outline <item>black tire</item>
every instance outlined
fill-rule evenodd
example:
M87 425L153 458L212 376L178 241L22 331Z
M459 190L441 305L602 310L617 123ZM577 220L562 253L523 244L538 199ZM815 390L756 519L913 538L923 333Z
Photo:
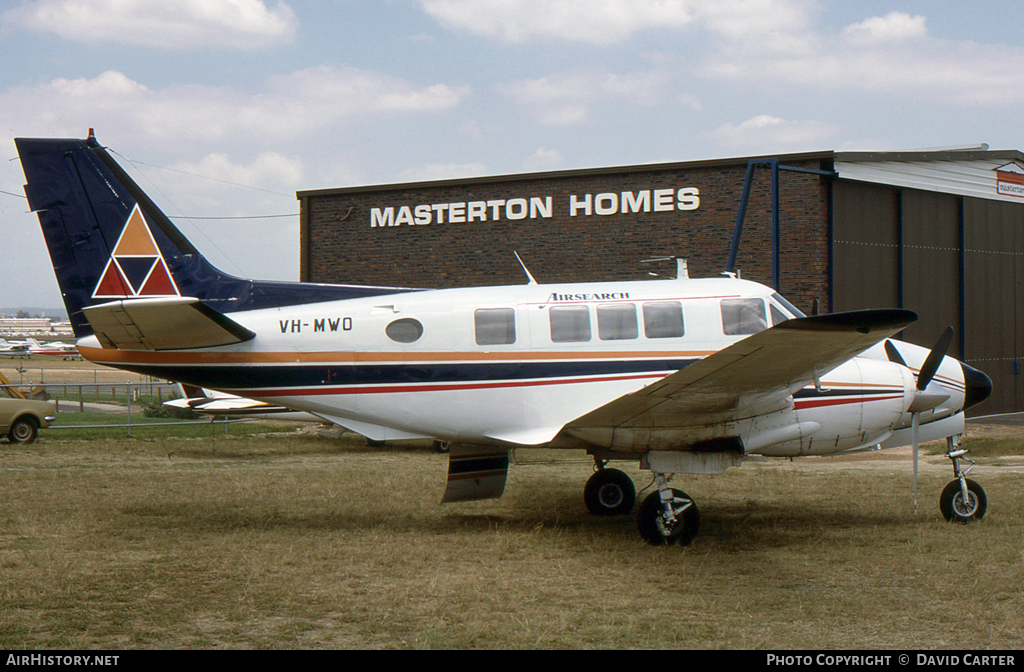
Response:
M38 427L34 420L27 418L18 418L11 426L8 432L8 440L13 444L29 444L35 441L38 434Z
M655 492L648 496L640 505L637 516L637 526L641 536L648 544L656 546L675 544L689 545L698 533L700 525L700 514L694 501L684 492L672 488L673 498L673 508L676 514L676 522L672 527L667 526L662 515L663 510L660 494ZM682 508L688 504L688 508Z
M382 440L376 440L368 438L367 437L366 442L367 446L371 448L381 448L386 446L386 442Z
M444 454L450 453L451 447L451 442L447 441L435 440L433 442L433 448L435 453Z
M940 509L944 518L948 522L953 522L964 524L980 521L985 515L987 508L987 497L982 487L973 480L967 479L966 483L968 491L968 501L964 503L959 480L951 481L943 490L940 496Z
M616 469L602 469L593 474L587 482L584 491L584 501L589 513L598 516L628 515L636 502L636 491L632 479L625 473Z

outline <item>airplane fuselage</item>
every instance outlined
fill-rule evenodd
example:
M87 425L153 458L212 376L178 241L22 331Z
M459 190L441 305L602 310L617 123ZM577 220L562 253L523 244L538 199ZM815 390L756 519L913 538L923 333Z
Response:
M876 445L909 424L914 372L887 360L878 347L825 374L818 385L778 397L776 407L723 423L710 413L705 423L632 432L558 434L567 423L606 403L647 386L750 335L801 314L768 287L741 279L719 278L430 290L227 314L257 335L250 341L214 348L152 352L102 349L93 336L78 342L82 354L91 360L311 412L375 439L430 438L472 444L542 445L594 446L628 454L685 449L698 443L730 437L740 438L745 452L772 455L828 454ZM954 359L944 363L936 380L950 391L950 401L929 413L954 416L963 399L963 375ZM909 366L919 366L928 351L901 343Z

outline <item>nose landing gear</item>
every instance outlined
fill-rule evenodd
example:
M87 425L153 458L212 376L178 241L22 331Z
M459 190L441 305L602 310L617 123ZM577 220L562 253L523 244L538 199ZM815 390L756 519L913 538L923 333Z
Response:
M956 480L949 482L940 495L940 509L945 521L965 524L982 520L987 508L987 497L982 487L976 482L966 477L967 473L975 466L974 462L964 457L968 451L960 448L960 436L947 438L947 458L951 459ZM960 463L965 462L970 465L964 470Z

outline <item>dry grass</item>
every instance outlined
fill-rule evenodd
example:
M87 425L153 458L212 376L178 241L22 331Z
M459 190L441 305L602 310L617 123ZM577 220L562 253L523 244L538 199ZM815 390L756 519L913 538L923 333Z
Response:
M150 377L138 374L100 366L84 360L65 360L55 356L36 356L27 358L0 356L0 373L4 374L13 384L64 383L71 385L99 383L109 383L122 384L127 382L138 383L150 381Z
M585 512L580 491L592 468L583 454L522 450L502 501L440 506L447 461L420 445L386 453L332 439L288 436L264 439L62 441L47 437L27 449L0 444L0 648L102 647L293 648L331 647L506 648L558 647L807 648L1020 648L1024 642L1024 514L1019 470L984 467L976 475L990 495L989 515L977 526L949 526L938 515L936 497L951 473L927 466L922 473L921 514L912 513L909 461L806 460L748 463L719 477L679 477L674 483L696 497L704 518L700 537L689 548L651 548L639 541L632 519L595 519ZM629 468L640 488L650 480Z

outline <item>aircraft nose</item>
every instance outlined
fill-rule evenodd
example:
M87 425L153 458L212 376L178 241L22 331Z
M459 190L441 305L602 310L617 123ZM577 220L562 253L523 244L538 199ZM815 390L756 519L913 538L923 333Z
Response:
M984 401L991 395L992 389L992 381L987 375L980 371L961 362L961 366L963 371L965 384L965 396L963 409L965 410L978 404Z

